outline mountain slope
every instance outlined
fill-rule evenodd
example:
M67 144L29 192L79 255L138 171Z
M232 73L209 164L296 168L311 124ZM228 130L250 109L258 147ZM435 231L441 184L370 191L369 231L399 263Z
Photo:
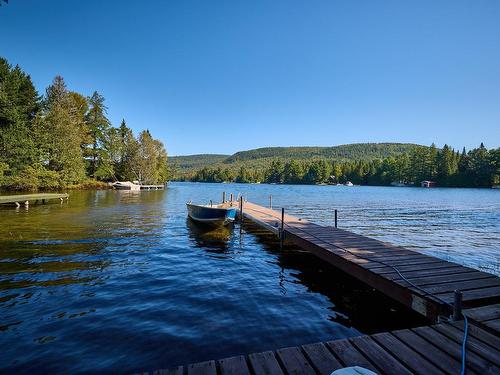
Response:
M267 166L272 160L279 159L285 161L293 159L298 160L303 160L319 158L339 161L358 160L367 160L380 159L409 152L416 147L425 147L414 144L396 143L360 143L326 147L269 147L237 152L233 155L205 154L169 157L169 161L173 170L174 178L182 178L191 174L205 167L215 167L228 168L234 170L238 169L242 165L249 168L261 168Z

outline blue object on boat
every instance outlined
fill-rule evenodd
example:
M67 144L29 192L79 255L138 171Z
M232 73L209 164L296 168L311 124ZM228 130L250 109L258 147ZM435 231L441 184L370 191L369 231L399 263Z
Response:
M226 204L210 205L198 205L190 203L187 203L188 214L190 218L198 222L212 226L221 226L226 225L234 221L236 217L237 207L230 207Z

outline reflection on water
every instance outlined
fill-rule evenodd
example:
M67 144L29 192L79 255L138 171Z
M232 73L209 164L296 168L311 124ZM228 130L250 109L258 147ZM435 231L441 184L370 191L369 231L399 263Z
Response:
M194 246L204 249L207 251L217 253L225 253L230 247L229 241L232 235L233 224L229 224L228 226L212 227L200 224L188 217L186 220L186 225L189 231L189 238L193 240L192 242Z
M440 190L295 186L192 184L172 184L164 191L116 191L70 192L69 202L62 204L31 205L28 210L0 207L0 336L1 340L0 369L18 372L132 372L228 356L423 324L420 318L308 253L287 244L282 250L275 237L252 225L207 229L187 219L185 202L216 200L224 189L235 194L241 192L257 203L266 204L271 193L276 207L285 206L287 211L323 224L332 224L332 208L340 208L339 223L343 227L498 274L499 192L479 190Z

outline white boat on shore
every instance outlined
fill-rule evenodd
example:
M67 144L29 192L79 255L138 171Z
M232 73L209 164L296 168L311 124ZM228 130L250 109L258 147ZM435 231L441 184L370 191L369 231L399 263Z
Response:
M128 181L123 182L119 181L116 182L112 184L113 188L119 190L141 190L141 185L137 184L139 183L134 183L137 181L132 182Z

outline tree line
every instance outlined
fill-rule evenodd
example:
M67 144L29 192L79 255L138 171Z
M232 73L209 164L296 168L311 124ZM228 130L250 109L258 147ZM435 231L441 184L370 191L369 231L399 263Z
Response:
M464 148L461 152L445 145L439 150L434 144L429 147L415 147L410 151L397 156L368 160L339 161L323 158L316 158L309 160L293 160L284 161L280 159L273 160L264 168L249 168L245 166L241 166L236 170L219 166L214 168L206 167L199 170L187 179L200 182L231 182L252 183L261 182L283 184L301 184L344 183L348 181L361 185L389 185L395 182L407 185L420 185L421 181L426 180L435 181L439 186L458 187L491 187L500 184L500 148L488 150L482 143L479 147L468 151Z
M0 58L0 188L10 190L25 190L52 189L75 186L97 186L101 182L121 180L136 180L146 183L163 183L167 181L167 153L162 143L154 138L147 129L135 136L123 119L119 127L113 127L108 118L104 97L96 91L88 97L68 89L62 76L56 76L43 95L39 95L30 78L19 66L12 67L5 58Z

